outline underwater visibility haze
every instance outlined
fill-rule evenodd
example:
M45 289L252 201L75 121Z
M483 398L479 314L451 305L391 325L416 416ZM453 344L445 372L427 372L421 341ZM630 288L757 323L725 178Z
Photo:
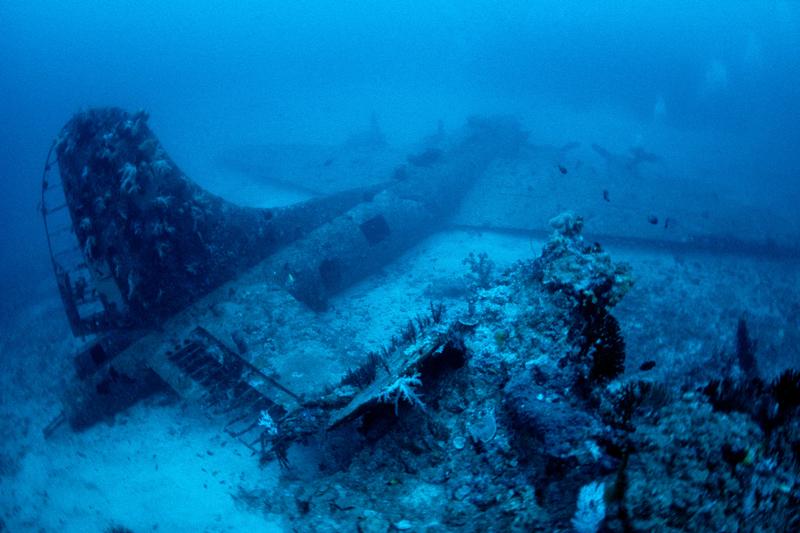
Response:
M5 1L0 8L0 180L0 533L115 531L602 532L800 531L800 4L796 2L361 1L235 2L129 0Z

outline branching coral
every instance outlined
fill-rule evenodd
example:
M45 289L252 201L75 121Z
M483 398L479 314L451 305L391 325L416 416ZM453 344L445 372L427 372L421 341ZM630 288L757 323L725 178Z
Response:
M166 242L160 242L156 244L156 251L160 259L164 259L167 255L170 249L170 244Z
M576 512L574 517L571 521L573 526L578 533L596 533L599 529L601 524L605 518L606 513L606 509L604 497L605 493L605 483L592 482L581 488L578 499Z
M470 271L465 277L468 285L472 290L487 289L493 284L495 268L495 263L488 258L488 254L484 253L479 253L477 259L472 251L468 257L462 260L462 264L469 265Z
M261 416L258 422L258 425L265 428L266 434L270 436L276 436L278 433L278 427L270 415L267 410L261 410Z
M165 209L168 209L171 202L172 202L173 198L170 194L165 196L159 196L155 198L154 203L158 204L159 205Z
M136 191L140 191L140 188L136 182L137 172L137 167L129 163L125 163L124 167L120 171L122 177L120 185L120 189L124 192L130 194Z
M154 236L160 236L168 234L171 234L175 232L175 228L171 227L165 222L157 222L153 224L153 228L152 232Z
M668 405L671 400L670 390L664 385L648 381L641 380L626 383L617 393L611 402L611 411L603 415L604 420L611 426L628 431L634 431L635 427L632 421L634 413L640 408L645 406L654 411Z
M158 178L163 178L172 168L166 160L162 159L157 159L151 162L150 167L152 171L154 176Z
M398 405L401 398L412 405L416 405L425 410L425 406L418 395L414 390L414 388L422 385L419 373L415 373L412 377L400 377L392 384L383 389L379 397L380 401L385 403L394 402L395 412L398 415Z

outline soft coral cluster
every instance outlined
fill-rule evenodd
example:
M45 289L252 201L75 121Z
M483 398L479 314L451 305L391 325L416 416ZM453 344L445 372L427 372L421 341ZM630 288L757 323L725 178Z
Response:
M388 404L391 400L394 404L396 415L398 412L399 399L403 399L412 405L416 405L425 410L425 406L416 392L414 388L422 385L419 372L409 376L400 377L393 383L383 389L379 397L381 401Z

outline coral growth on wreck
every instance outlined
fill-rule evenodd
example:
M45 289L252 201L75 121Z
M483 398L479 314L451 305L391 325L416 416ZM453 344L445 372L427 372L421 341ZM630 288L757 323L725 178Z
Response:
M634 283L630 267L616 263L597 245L586 246L581 237L555 234L536 260L519 262L503 272L480 278L489 257L470 258L465 263L473 269L466 315L424 324L394 338L390 349L412 353L435 337L445 337L436 363L426 364L382 392L395 409L379 404L355 420L322 438L321 449L332 450L316 478L300 480L288 464L284 483L272 493L258 497L240 487L242 501L256 500L270 512L284 514L296 531L383 531L398 530L471 532L557 530L639 532L750 530L765 524L763 531L799 528L800 474L796 466L800 439L797 434L798 373L788 372L768 386L762 384L751 391L780 414L767 429L759 425L753 413L719 408L718 402L733 402L729 395L680 390L658 382L626 379L622 329L611 313ZM385 364L384 356L373 355L365 371L352 371L348 381L366 391ZM424 382L425 411L398 401L407 389L410 404Z

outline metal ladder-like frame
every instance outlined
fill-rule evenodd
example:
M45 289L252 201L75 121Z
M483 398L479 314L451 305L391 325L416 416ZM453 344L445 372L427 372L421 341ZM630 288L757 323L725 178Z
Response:
M43 172L40 211L43 217L49 252L62 301L73 333L76 337L103 332L120 326L114 318L114 314L101 294L96 290L90 268L86 261L76 235L63 185L58 177L54 180L50 178L51 171L58 162L52 156L58 140L54 140L48 152Z

